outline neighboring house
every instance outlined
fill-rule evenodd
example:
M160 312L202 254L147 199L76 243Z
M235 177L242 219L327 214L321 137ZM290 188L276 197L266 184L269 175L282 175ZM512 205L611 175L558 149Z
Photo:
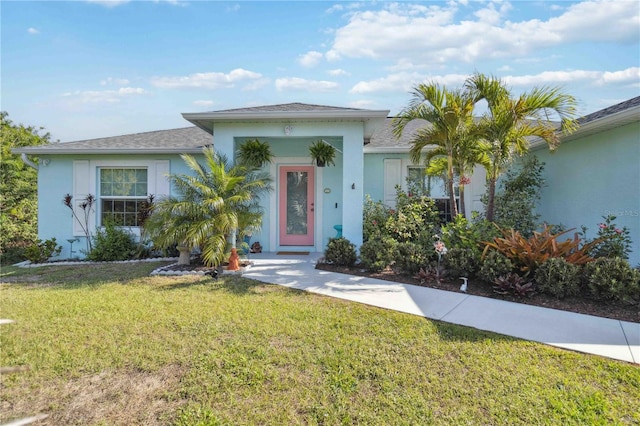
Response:
M552 224L561 224L568 228L579 228L584 225L589 229L588 235L591 239L596 235L599 223L603 223L603 216L614 215L619 228L626 226L629 230L633 245L630 260L632 267L640 264L640 96L593 113L579 119L580 128L571 135L563 138L560 147L551 154L544 144L532 144L532 152L545 163L544 176L547 185L542 189L541 200L537 210L543 221Z
M101 226L103 218L115 216L134 233L139 234L137 220L140 204L150 194L160 197L175 194L167 179L167 174L188 173L188 169L179 156L183 152L199 157L203 147L213 145L218 152L234 158L239 145L246 140L256 138L269 143L275 155L273 162L265 167L273 179L274 191L263 199L264 214L262 232L252 235L252 241L259 241L266 251L291 250L323 251L329 238L336 236L335 225L341 225L343 235L358 246L362 243L363 200L366 194L391 206L395 203L396 184L406 189L408 180L429 191L445 218L449 213L444 184L440 179L424 177L424 167L411 163L408 155L412 133L423 123L412 123L399 140L393 136L391 119L387 110L371 110L292 103L182 115L193 127L17 149L13 152L38 156L39 238L46 239L54 237L65 246L60 257L69 257L68 239L81 239L73 248L84 247L84 232L61 201L66 193L71 193L77 206L87 194L96 195L97 202L89 217L91 230ZM544 191L540 211L544 220L569 226L595 225L606 212L619 213L618 223L631 229L636 259L640 238L639 201L638 102L636 97L631 114L622 121L615 121L621 112L586 116L582 129L564 141L558 152L550 155L544 150L535 151L547 164L545 169L548 186ZM312 164L308 149L312 142L322 139L337 148L335 166L321 168ZM467 214L483 208L480 198L485 191L485 173L478 167L465 191ZM287 223L287 206L294 191L299 205L301 195L305 200L303 222L294 227ZM602 142L601 134L591 134L606 129L608 142ZM587 215L582 203L597 206ZM592 157L588 150L592 145L600 150ZM597 186L602 192L590 194ZM605 169L604 164L616 164Z

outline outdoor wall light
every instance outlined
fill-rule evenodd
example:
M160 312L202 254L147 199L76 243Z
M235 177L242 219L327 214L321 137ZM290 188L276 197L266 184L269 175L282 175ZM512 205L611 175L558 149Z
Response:
M355 183L352 183L351 187L354 191L355 189Z

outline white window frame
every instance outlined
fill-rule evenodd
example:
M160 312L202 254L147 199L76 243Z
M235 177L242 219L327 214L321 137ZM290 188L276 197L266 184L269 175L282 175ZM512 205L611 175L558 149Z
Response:
M147 168L147 193L155 195L155 200L157 201L164 197L169 196L171 192L170 183L167 176L170 172L170 160L151 160L147 159L133 160L115 160L92 160L88 161L87 173L74 173L75 186L81 187L81 189L74 189L74 198L80 199L80 196L85 197L80 193L87 191L96 196L96 202L94 206L95 211L90 216L89 229L94 230L101 227L97 226L101 217L101 206L99 182L99 168ZM139 237L141 228L137 226L126 226L120 228L127 229L133 234ZM85 235L74 229L74 235L79 236ZM77 163L87 163L86 159L74 162ZM81 181L88 177L88 185Z
M103 167L97 167L98 179L98 183L96 187L98 193L97 195L97 199L99 206L98 211L99 209L98 221L101 227L104 227L103 218L104 213L103 206L103 201L137 201L142 202L148 199L149 194L149 172L148 167ZM102 170L144 170L147 176L145 184L146 188L146 195L132 196L106 195L102 194ZM140 227L139 225L128 225L119 225L119 227L131 228ZM134 214L138 215L139 211L137 208ZM126 210L122 213L126 216L127 214Z

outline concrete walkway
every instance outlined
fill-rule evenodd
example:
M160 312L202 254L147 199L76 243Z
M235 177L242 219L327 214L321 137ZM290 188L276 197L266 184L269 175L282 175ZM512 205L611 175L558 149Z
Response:
M313 253L306 255L277 255L273 253L251 254L253 265L242 276L261 281L411 314L455 324L467 326L576 351L593 354L634 363L640 363L640 324L603 318L493 299L417 286L324 271L315 269L315 264L321 253Z

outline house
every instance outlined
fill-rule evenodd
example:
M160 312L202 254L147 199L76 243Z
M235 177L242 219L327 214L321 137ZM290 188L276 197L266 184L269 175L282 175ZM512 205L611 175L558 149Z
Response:
M406 188L409 181L428 189L445 217L449 214L443 182L436 178L425 178L423 166L412 164L408 154L411 136L422 123L411 123L399 140L394 137L388 110L373 110L292 103L208 112L182 114L192 127L17 149L13 152L38 156L39 202L39 236L43 239L55 237L60 243L77 237L83 245L84 231L61 201L66 192L72 194L78 214L84 213L77 207L88 193L97 196L96 208L88 215L90 229L101 226L103 218L115 216L134 233L140 233L136 223L141 202L150 194L160 197L174 194L166 175L189 172L179 155L183 153L199 156L203 147L214 145L217 151L233 159L238 148L245 140L258 138L269 143L275 155L274 161L266 166L276 187L261 203L265 211L261 233L251 237L268 251L289 250L323 251L329 238L337 235L336 227L341 226L343 235L358 246L362 243L362 223L363 201L366 194L393 206L396 184ZM573 227L599 222L607 212L619 213L619 224L631 229L636 259L640 251L639 194L638 97L630 107L593 115L579 131L568 137L557 153L551 154L534 143L533 150L545 161L548 186L544 191L540 211L544 220ZM480 198L485 191L485 173L477 167L465 192L466 213L483 208ZM334 166L321 168L311 163L308 147L319 138L338 150ZM304 198L303 221L293 230L287 222L287 194L293 192ZM65 247L61 256L70 257L70 247ZM617 164L605 169L603 164Z
M589 228L588 237L595 237L599 223L603 223L603 216L614 215L619 228L625 226L629 229L632 242L632 252L629 259L632 266L640 265L640 95L623 102L585 116L579 119L580 128L571 135L563 137L561 145L556 151L550 153L544 144L532 142L531 151L545 164L544 175L547 184L542 190L540 202L537 209L542 221L580 230L581 225Z

